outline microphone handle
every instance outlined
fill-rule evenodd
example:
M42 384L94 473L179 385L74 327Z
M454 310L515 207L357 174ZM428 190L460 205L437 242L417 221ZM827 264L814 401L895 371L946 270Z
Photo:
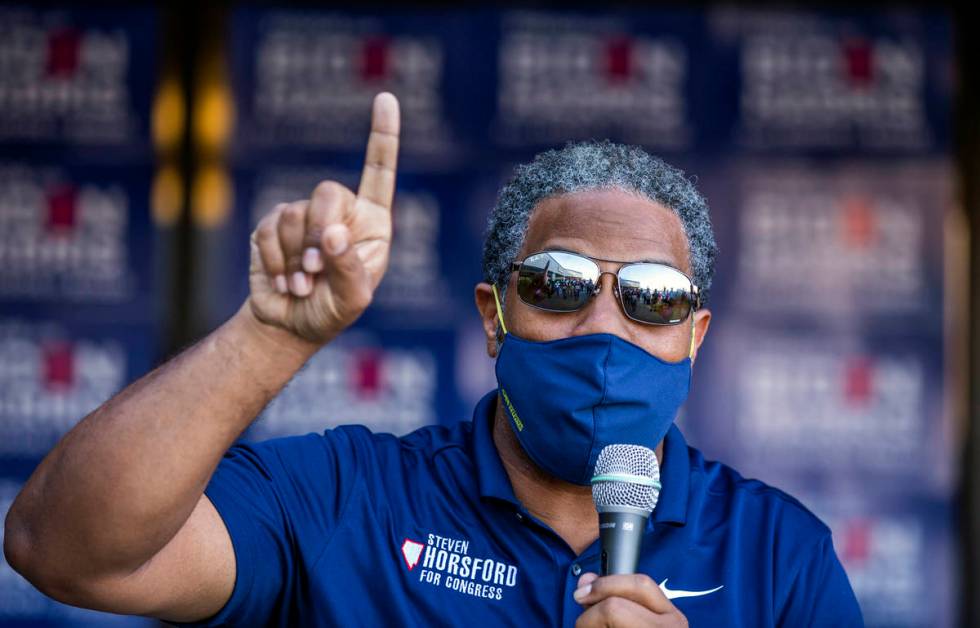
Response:
M636 572L642 541L649 513L641 513L629 508L629 511L608 511L599 513L600 536L601 548L600 575L632 574Z

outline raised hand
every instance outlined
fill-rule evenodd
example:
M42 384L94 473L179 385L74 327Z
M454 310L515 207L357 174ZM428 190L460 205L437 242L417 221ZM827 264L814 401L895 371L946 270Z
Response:
M318 184L310 199L280 204L262 219L251 236L250 287L249 302L255 317L262 322L285 329L310 342L324 344L354 322L367 307L387 268L392 234L391 210L395 186L400 121L398 101L391 93L380 93L374 98L371 126L361 180L356 194L336 181L324 181Z

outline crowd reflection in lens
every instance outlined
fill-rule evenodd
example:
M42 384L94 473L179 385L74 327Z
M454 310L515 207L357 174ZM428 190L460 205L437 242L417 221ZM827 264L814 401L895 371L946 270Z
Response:
M522 265L518 278L518 292L527 303L547 309L562 311L571 311L580 308L596 290L599 273L599 268L593 261L578 255L563 252L547 252L529 256ZM673 271L659 267L649 267L645 265L632 265L625 268L619 279L620 296L627 315L638 320L657 323L676 322L685 318L690 312L692 301L691 291L673 282ZM668 281L661 288L644 287L654 285L663 281Z
M662 322L673 322L683 319L690 311L691 300L689 291L679 288L665 288L655 289L621 285L620 288L624 307L628 315L645 320L662 319Z
M523 274L519 277L518 289L521 296L530 303L543 307L569 309L576 309L594 292L596 284L594 280L563 276L554 272L547 271Z

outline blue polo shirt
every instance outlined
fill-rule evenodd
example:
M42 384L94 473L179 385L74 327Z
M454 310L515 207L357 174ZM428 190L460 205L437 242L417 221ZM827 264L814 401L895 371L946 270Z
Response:
M238 573L231 598L213 618L192 625L354 626L513 625L536 626L573 626L583 609L572 597L580 573L598 571L599 541L578 555L551 529L528 512L516 498L492 440L496 390L478 403L472 420L453 427L428 426L401 438L355 426L231 447L205 490L230 532ZM861 614L847 578L835 554L829 529L795 499L758 481L747 480L725 465L704 460L674 425L665 438L662 468L663 490L646 532L639 569L655 580L694 626L862 626Z

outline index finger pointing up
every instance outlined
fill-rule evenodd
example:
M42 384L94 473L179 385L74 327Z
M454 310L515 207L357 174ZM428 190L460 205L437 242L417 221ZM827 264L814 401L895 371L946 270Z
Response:
M358 191L358 197L389 209L391 208L394 193L400 125L399 105L395 96L387 91L377 94L373 102L371 128L366 151L365 162Z

